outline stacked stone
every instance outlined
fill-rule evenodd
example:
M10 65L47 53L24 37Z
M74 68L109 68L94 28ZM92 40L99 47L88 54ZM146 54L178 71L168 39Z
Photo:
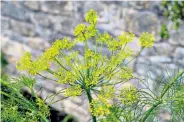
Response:
M15 67L15 62L19 59L23 52L29 51L35 56L41 55L44 49L48 48L54 40L58 38L62 38L66 36L73 39L73 30L75 26L79 23L84 23L85 21L84 17L86 12L91 8L95 10L99 13L99 22L97 27L100 32L108 32L114 35L117 35L124 31L131 31L135 33L138 37L141 33L146 31L152 33L156 38L156 43L153 47L149 49L145 49L141 55L135 60L131 66L134 68L134 73L140 76L147 76L148 71L150 71L152 75L153 79L162 74L166 68L171 69L171 70L177 68L184 69L184 25L181 25L178 31L172 30L169 40L161 40L159 34L160 29L163 22L169 24L169 21L165 20L162 15L162 11L160 7L160 2L137 1L131 2L126 1L126 2L121 1L113 2L104 2L100 1L90 2L58 1L54 2L48 1L2 1L1 4L2 15L1 18L1 28L2 32L1 36L2 50L4 52L9 63L9 65L6 69L9 74L14 75L18 73ZM56 83L51 82L47 84L49 82L42 82L42 84L45 88L45 95L44 97L53 92L56 91L56 87L51 87L52 90L47 90L46 86L47 88L51 86ZM129 45L137 51L141 49L137 42L134 42ZM81 112L71 110L72 115L79 118L85 118L79 114L77 114ZM81 105L88 114L84 114L89 120L89 114L87 111L87 105ZM77 48L80 49L83 45L79 44ZM72 106L71 105L65 106L69 108ZM87 120L80 120L84 122ZM104 54L106 51L104 48Z

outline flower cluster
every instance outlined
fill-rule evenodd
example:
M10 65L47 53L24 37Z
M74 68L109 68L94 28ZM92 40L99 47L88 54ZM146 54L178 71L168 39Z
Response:
M69 88L65 89L65 95L68 96L78 96L82 94L82 90L80 86L81 85L77 85L75 86L71 86L71 88Z
M96 41L100 42L105 43L109 42L112 38L112 36L111 36L107 33L103 33L99 35Z
M96 12L92 9L90 10L89 11L86 15L86 18L85 19L87 20L85 21L93 24L96 24L98 16L97 12Z
M24 70L28 71L31 75L35 75L42 71L47 70L50 66L49 62L54 59L57 55L59 55L61 49L69 49L73 47L74 43L75 42L71 43L67 40L69 39L63 38L65 39L61 40L57 39L53 44L52 47L51 47L44 52L42 56L37 57L34 61L32 61L32 57L30 52L26 52L21 58L19 62L17 62L17 69L22 70L20 71Z
M126 44L134 40L135 36L135 34L134 34L130 32L131 33L123 32L122 35L118 36L119 41L120 39L121 44Z
M95 11L91 9L86 15L86 22L89 22L90 24L89 26L83 25L85 24L80 24L76 26L74 31L74 35L78 37L76 39L79 41L86 41L90 39L90 38L95 36L97 33L98 32L95 26L96 26L97 19L98 17L97 12L95 12Z
M132 85L128 86L127 86L121 89L119 96L120 100L121 100L122 104L127 105L131 105L137 102L139 97L139 95L137 89Z
M25 70L29 72L31 75L35 75L39 72L45 70L49 67L49 64L47 60L41 57L37 58L36 60L32 62L31 59L32 56L31 55L29 52L26 52L21 58L19 62L17 64L17 69L21 70Z
M145 32L141 34L139 38L139 41L142 47L149 47L153 46L155 39L152 34L147 33L149 32Z
M128 80L132 78L133 76L132 72L133 74L133 70L130 68L123 66L121 71L119 73L119 77L122 79Z
M108 115L110 112L108 107L104 104L98 100L93 100L90 104L90 112L95 116L101 116Z
M91 9L86 15L86 21L90 25L81 24L77 25L74 30L74 34L76 38L72 42L65 38L61 40L59 39L54 42L51 47L44 52L42 56L37 57L35 61L30 58L32 57L30 53L25 53L17 64L17 68L20 70L24 70L28 72L33 75L39 74L42 71L46 71L50 73L57 79L58 83L65 84L70 87L65 89L65 95L69 97L70 96L78 96L84 93L88 96L89 101L90 105L90 110L93 116L105 116L109 114L110 110L113 106L113 99L120 100L117 98L122 98L121 101L124 104L130 104L134 103L137 99L136 89L132 87L130 88L122 89L119 94L116 94L117 90L114 87L114 85L127 81L133 77L133 70L127 66L126 62L133 61L129 59L135 58L131 55L135 52L127 45L134 40L135 36L132 32L124 32L116 38L107 33L99 33L96 27L96 23L98 18L97 12ZM152 35L147 33L143 33L139 38L140 43L144 47L149 47L153 45L154 39ZM84 45L84 51L80 55L78 50L76 51L73 50L75 46L78 42L82 42ZM104 46L108 48L109 55L103 54L103 48ZM93 41L95 45L95 49L89 47L89 41ZM97 99L93 99L92 94L97 94ZM56 65L56 68L52 68L51 65L52 64Z
M90 104L90 112L95 116L101 116L108 115L110 113L110 109L112 106L112 98L115 98L115 94L116 90L114 87L115 86L102 86L102 88L99 93L98 96L98 98L93 100Z
M75 82L76 79L73 75L71 71L65 71L62 67L58 72L54 73L54 75L57 79L58 77L58 82L62 84L72 83Z

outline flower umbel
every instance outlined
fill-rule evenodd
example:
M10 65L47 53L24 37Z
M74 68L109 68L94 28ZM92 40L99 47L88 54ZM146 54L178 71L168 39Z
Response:
M123 32L122 35L118 36L118 38L121 42L121 44L125 44L134 40L135 36L136 35L130 32L129 33L127 32Z
M32 56L29 52L25 53L17 64L17 69L26 71L32 75L38 75L42 76L47 79L56 81L60 84L67 86L64 90L64 94L67 98L70 97L80 96L83 92L87 96L89 103L93 122L97 122L96 117L100 117L104 118L109 115L114 106L119 107L133 104L137 101L138 96L136 87L125 88L119 91L115 86L120 85L125 82L133 78L133 70L127 65L135 58L134 51L127 45L134 40L135 34L128 32L123 32L120 36L116 37L106 32L102 33L97 30L96 25L97 19L98 17L97 12L91 9L86 15L86 21L89 24L80 24L75 27L74 31L75 39L71 40L67 38L62 39L58 39L52 43L52 46L45 51L42 56L38 56L35 60L31 60ZM151 47L155 40L151 33L144 32L139 38L140 44L144 47ZM49 73L48 77L41 74L44 70ZM83 49L78 49L78 44L82 44ZM117 105L117 103L121 103L121 105ZM137 55L141 53L139 52Z
M109 108L108 106L107 106L99 100L93 100L90 104L90 112L95 116L101 116L108 115L110 113Z
M30 52L26 52L20 59L21 60L17 63L16 67L17 69L22 71L23 70L29 70L29 68L31 65L31 53Z
M137 90L133 85L128 86L124 87L121 89L121 90L119 95L121 96L119 97L122 103L122 104L127 105L131 105L137 102L135 101L138 101L138 97L139 97Z
M149 32L144 32L140 35L139 39L140 45L143 47L148 47L146 48L153 46L155 39L152 34L147 33Z
M79 85L75 85L77 86L71 86L71 88L69 88L65 89L65 95L68 96L78 96L82 94L82 90Z
M74 35L77 36L83 32L84 32L85 28L85 25L84 24L80 24L76 26L74 31Z
M90 10L89 11L86 15L86 18L85 18L87 22L95 24L97 22L97 18L98 18L97 12L96 12L92 9Z

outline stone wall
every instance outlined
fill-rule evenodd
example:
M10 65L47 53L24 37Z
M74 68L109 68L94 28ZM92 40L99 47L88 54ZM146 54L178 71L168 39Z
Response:
M130 31L134 32L138 36L142 32L147 31L155 35L157 41L153 48L145 49L142 53L132 65L134 69L135 74L142 76L146 76L149 71L155 79L157 75L161 75L165 69L173 69L177 68L184 69L184 25L181 26L178 31L171 30L171 37L167 40L161 40L159 36L160 27L163 22L169 24L170 22L164 19L162 15L162 11L160 7L160 2L149 2L145 1L139 2L138 1L132 2L120 2L122 1L115 2L111 1L107 2L95 1L97 2L86 2L58 1L54 2L44 1L39 2L37 1L32 2L14 1L5 1L1 3L1 9L2 13L1 20L1 36L2 50L5 54L8 61L10 63L6 70L10 74L16 74L15 62L19 59L23 52L27 51L31 51L34 56L41 54L45 48L49 47L51 43L57 38L62 38L66 36L73 38L73 30L76 25L85 21L84 18L85 13L91 8L95 9L99 14L99 22L97 27L101 32L106 31L114 35L117 35L124 31ZM135 42L130 45L136 50L140 50L139 44Z
M80 23L84 22L84 16L87 11L91 8L95 9L99 14L99 20L98 29L101 31L107 31L114 35L117 35L124 31L133 31L137 36L142 32L147 31L154 34L157 39L156 43L154 47L150 49L146 49L142 54L135 62L134 66L135 72L141 75L145 75L147 69L151 71L156 69L155 74L160 74L161 70L165 68L166 65L172 68L178 68L176 67L184 68L184 63L182 63L184 59L184 35L182 34L184 31L184 25L182 25L178 31L172 31L170 40L161 40L159 36L160 27L163 22L168 23L162 16L162 11L160 7L160 2L148 2L144 1L140 2L137 1L133 2L102 2L98 1L94 2L69 2L61 1L51 2L47 1L37 2L28 2L8 1L6 2L1 2L2 17L1 18L1 30L2 50L6 53L9 58L8 59L12 63L19 58L19 57L24 50L29 50L35 55L40 53L47 47L57 38L62 38L66 36L73 38L73 30L76 25ZM135 49L139 49L139 45L136 43L132 44Z

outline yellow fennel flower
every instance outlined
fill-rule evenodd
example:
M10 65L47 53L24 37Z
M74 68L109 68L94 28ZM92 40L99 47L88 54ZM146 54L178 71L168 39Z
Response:
M108 33L102 33L104 34L100 34L98 38L97 37L96 41L103 42L107 43L108 42L112 39L112 35L111 37Z
M86 58L92 57L93 56L95 52L93 52L93 51L88 49L85 53L86 54L84 54Z
M73 85L75 86L71 86L71 88L69 88L65 89L65 96L69 96L67 97L72 96L78 96L82 94L82 90L80 86L81 85Z
M92 9L90 9L88 13L87 12L85 19L86 19L86 23L87 22L94 24L97 22L98 15L97 12L96 12Z
M114 87L112 86L103 86L98 96L98 99L94 100L90 103L90 112L95 116L104 116L109 114L110 113L110 109L112 106L112 99L113 99L115 95L115 91L116 91Z
M110 108L112 105L110 98L104 98L106 97L102 95L98 95L98 100L102 102L107 108Z
M49 60L53 59L55 56L59 54L59 52L58 48L57 48L52 47L48 49L44 52L43 57L44 59Z
M97 116L104 116L109 114L110 112L109 107L108 107L103 103L99 100L92 100L92 102L90 104L90 108L89 109L92 114L92 115Z
M134 87L136 86L130 85L123 87L120 92L119 97L122 103L122 104L127 105L131 105L137 102L139 95L137 89Z
M144 32L140 35L139 40L139 42L142 47L148 47L146 48L153 46L155 39L152 34L147 33L149 32Z
M48 60L43 59L45 58L40 57L35 60L36 61L31 61L31 56L30 52L26 52L20 59L21 60L17 63L16 67L17 65L17 69L22 71L24 70L28 72L32 75L36 75L38 72L48 69L49 65L49 64Z
M66 41L65 40L67 39L62 40L58 39L57 38L55 42L53 42L52 47L59 49L61 48L65 48L67 45Z
M113 38L114 39L107 41L109 42L106 42L109 50L111 51L115 51L121 48L121 44L120 46L119 41L117 41L117 40Z
M71 84L75 82L77 78L76 78L72 72L73 71L67 71L63 68L59 68L61 69L57 69L59 70L55 72L54 75L57 79L58 77L58 82L64 84L66 84L71 83Z
M107 99L111 99L115 97L116 88L115 90L114 86L103 86L100 92L100 95Z
M123 79L128 80L132 78L133 76L132 72L133 74L133 70L132 69L125 66L124 65L121 69L121 71L119 73L119 77Z
M53 41L52 47L55 48L60 49L64 49L68 46L69 42L67 39L68 38L65 38L61 40L59 39L57 39L54 43Z
M85 35L86 39L89 39L97 34L97 30L95 26L96 25L90 24L86 29Z
M84 32L85 28L85 25L84 24L80 24L76 26L74 31L74 35L77 36L83 32Z
M119 41L120 39L120 44L125 44L130 42L134 40L135 36L136 35L130 32L128 33L129 32L124 32L119 36L118 37Z
M30 72L29 70L30 74L34 75L40 72L41 71L47 70L49 68L49 64L48 60L45 59L41 57L39 57L34 61L32 63L32 68Z
M16 68L21 71L24 70L28 70L31 66L32 62L31 61L31 53L29 52L25 52L27 53L24 53L22 57L21 57L19 62L17 62Z

